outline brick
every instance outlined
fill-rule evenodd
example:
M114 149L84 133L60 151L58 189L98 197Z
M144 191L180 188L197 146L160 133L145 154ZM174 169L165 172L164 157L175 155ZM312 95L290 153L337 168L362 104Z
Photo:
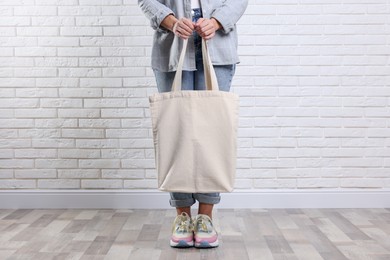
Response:
M296 188L296 180L294 179L269 179L263 180L257 179L259 180L254 180L254 188L273 188L277 189Z
M0 189L6 189L4 190L13 189L32 189L36 188L36 181L34 180L4 180L0 179Z
M120 168L120 160L118 159L80 159L79 162L79 167L82 168L100 168L98 169L107 168Z
M0 169L0 179L13 179L14 175L13 170L11 169Z
M29 169L27 170L15 170L15 178L18 179L39 179L56 178L57 176L56 170L54 169Z
M107 188L108 189L122 189L123 187L123 180L113 180L102 179L98 180L81 180L81 187L84 189L92 188L95 189Z
M135 170L129 170L109 169L102 169L102 178L109 179L143 179L145 176L144 171L143 169Z
M35 167L37 168L50 169L55 168L53 169L60 168L76 168L77 166L77 159L36 159L35 162Z
M57 151L54 149L18 149L16 150L15 151L15 158L53 158L57 156Z
M104 137L104 130L100 129L62 129L61 132L61 136L67 138L100 138Z
M124 180L124 188L131 189L154 189L154 191L157 187L157 181L155 180Z
M59 169L58 172L58 178L69 179L90 179L90 178L94 179L98 179L100 176L100 170L98 169Z
M38 188L43 189L81 189L80 180L74 179L57 179L59 178L56 179L38 180Z
M76 159L85 158L100 158L100 151L96 149L58 149L58 157L61 158L72 158Z

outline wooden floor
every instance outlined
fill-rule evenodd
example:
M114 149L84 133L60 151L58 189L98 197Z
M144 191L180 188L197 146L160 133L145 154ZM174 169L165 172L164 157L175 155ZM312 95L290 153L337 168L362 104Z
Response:
M223 260L268 259L301 259L314 260L319 259L336 260L343 259L390 260L390 209L276 209L238 210L216 209L213 217L215 226L219 232L220 246L214 249L174 249L169 246L171 224L175 216L175 209L166 210L64 209L47 210L43 209L1 209L0 214L0 259L32 259L36 260L53 259L130 259L134 260L175 259L219 259Z

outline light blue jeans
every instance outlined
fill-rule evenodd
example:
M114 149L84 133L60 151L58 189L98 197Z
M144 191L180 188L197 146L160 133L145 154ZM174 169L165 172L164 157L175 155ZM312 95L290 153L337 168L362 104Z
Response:
M182 90L206 90L204 73L201 44L201 37L194 31L193 37L196 50L196 71L183 71L182 78ZM219 193L192 193L170 192L170 205L173 207L188 207L193 205L197 200L199 203L214 204L219 203L221 198ZM229 65L213 65L215 71L219 87L219 90L230 92L231 82L235 72L236 64L231 64ZM157 87L159 92L167 92L171 91L172 85L176 72L162 72L157 70L153 70L156 80ZM200 9L193 9L193 21L195 21L202 16Z

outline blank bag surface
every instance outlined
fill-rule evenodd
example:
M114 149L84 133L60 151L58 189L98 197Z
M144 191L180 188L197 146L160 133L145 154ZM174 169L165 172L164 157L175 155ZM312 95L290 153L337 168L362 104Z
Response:
M181 90L181 78L183 62L187 44L187 40L183 40L183 47L171 92L157 93L149 96L149 100L152 123L156 168L158 176L158 188L163 191L199 193L214 192L229 192L233 190L236 168L237 134L239 106L239 98L237 94L219 90L215 74L208 52L206 42L202 40L202 48L207 90Z

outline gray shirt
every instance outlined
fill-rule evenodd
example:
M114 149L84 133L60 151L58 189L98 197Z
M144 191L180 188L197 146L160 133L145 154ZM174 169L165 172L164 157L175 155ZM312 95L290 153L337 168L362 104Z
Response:
M176 70L183 41L171 32L160 25L163 19L170 14L174 14L177 19L184 17L191 19L191 0L138 0L138 4L150 22L151 27L155 30L152 48L152 68L164 72ZM236 25L237 22L243 14L248 4L248 0L200 0L203 17L209 19L213 17L219 21L222 26L220 30L216 31L216 35L211 39L207 41L211 60L214 65L223 65L240 63L237 52L238 43ZM185 58L183 70L196 70L195 61L195 48L191 37L188 42L187 52Z

